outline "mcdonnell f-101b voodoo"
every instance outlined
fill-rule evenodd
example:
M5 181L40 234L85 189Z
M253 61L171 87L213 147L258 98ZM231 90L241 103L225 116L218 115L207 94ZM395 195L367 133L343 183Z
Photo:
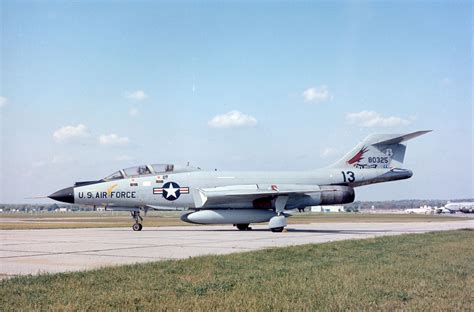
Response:
M268 227L275 232L281 232L287 224L286 218L290 216L289 210L316 205L344 204L353 202L355 197L354 187L371 184L406 179L412 177L412 171L401 168L407 147L402 143L430 131L420 131L402 135L386 134L371 134L341 159L328 167L322 169L301 171L261 172L207 171L188 166L179 167L171 164L145 165L120 170L102 179L95 181L78 182L72 187L68 187L51 194L49 198L63 202L99 206L105 206L107 210L130 211L135 223L132 228L136 231L142 230L142 218L140 214L149 210L188 210L181 217L182 221L198 224L232 224L240 230L248 230L251 223L268 222Z

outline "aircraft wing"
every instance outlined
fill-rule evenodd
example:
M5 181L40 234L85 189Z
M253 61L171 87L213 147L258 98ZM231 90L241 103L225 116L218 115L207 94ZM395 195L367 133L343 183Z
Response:
M229 202L250 201L261 198L272 197L284 195L301 195L311 193L316 193L332 191L336 191L338 189L327 189L321 190L318 185L307 185L285 184L274 185L266 184L253 184L249 185L235 185L210 188L199 188L191 190L196 209L197 208L202 208L208 205L224 204Z
M185 210L185 207L171 207L163 206L151 205L139 206L135 205L129 206L119 205L121 206L111 205L107 205L104 209L111 211L127 211L131 212L135 211L139 212L142 208L146 213L148 210L165 211L178 211Z
M185 207L170 207L164 206L150 205L146 205L144 208L147 210L165 211L182 211L186 209Z

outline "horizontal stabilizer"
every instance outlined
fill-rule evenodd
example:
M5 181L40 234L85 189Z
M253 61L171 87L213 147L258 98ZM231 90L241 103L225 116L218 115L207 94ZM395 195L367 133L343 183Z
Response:
M385 145L398 144L404 142L422 135L430 132L433 130L426 130L422 131L419 131L403 135L392 135L391 134L392 138L387 138L379 140L381 141L376 141L371 144L376 145ZM389 136L391 135L386 135Z

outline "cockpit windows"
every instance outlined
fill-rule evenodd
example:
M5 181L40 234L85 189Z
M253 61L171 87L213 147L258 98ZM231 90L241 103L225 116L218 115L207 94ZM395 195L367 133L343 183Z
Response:
M102 180L109 181L116 180L126 178L136 177L138 176L155 174L160 173L171 172L175 169L173 164L156 164L152 165L144 165L127 168L116 172L110 175Z
M170 172L174 170L174 165L172 164L155 164L151 165L155 172L155 173Z
M140 166L132 167L123 170L125 171L126 176L130 177L142 175L146 175L151 174L151 172L149 168L145 165Z
M122 179L123 177L122 173L120 172L122 171L117 171L110 175L105 178L104 179L104 180L109 181L113 180Z

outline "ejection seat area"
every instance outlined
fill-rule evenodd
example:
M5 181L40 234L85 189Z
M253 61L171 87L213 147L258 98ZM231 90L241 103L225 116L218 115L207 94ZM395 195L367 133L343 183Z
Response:
M143 165L131 167L119 170L111 174L103 179L105 181L109 181L127 178L135 178L135 177L151 175L156 174L160 174L172 172L174 171L174 164L153 164L151 165Z

